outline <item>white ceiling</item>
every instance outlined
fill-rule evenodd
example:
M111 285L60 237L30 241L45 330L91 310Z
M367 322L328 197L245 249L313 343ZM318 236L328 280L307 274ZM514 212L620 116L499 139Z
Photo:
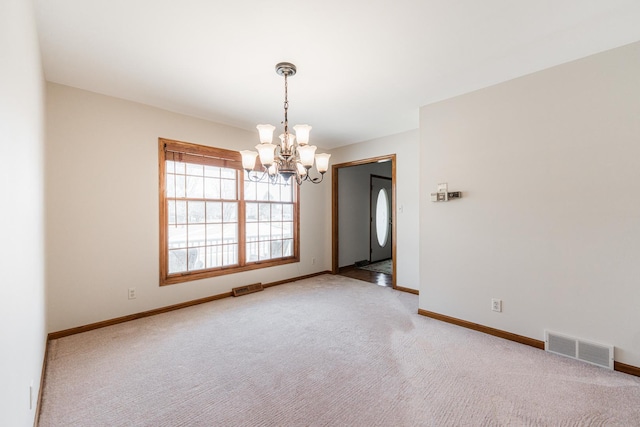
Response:
M275 63L288 60L298 66L298 74L289 80L290 124L307 123L313 126L312 142L327 149L418 128L418 107L611 48L640 40L640 0L618 0L280 0L35 0L45 77L50 81L142 103L255 131L256 123L279 124L283 117L284 80L274 72Z

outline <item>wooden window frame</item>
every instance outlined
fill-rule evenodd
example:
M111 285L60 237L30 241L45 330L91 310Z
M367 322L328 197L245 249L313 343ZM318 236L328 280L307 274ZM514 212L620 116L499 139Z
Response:
M292 263L300 261L300 227L299 186L295 185L292 196L294 221L293 252L292 256L260 261L246 262L246 245L245 230L246 218L244 192L245 173L242 167L241 154L236 151L174 140L159 138L158 150L159 166L159 210L160 264L159 273L161 286L202 279ZM169 223L166 190L166 162L168 152L181 153L181 160L190 163L202 164L235 169L239 171L237 175L238 227L238 265L219 267L194 271L168 274L168 229Z

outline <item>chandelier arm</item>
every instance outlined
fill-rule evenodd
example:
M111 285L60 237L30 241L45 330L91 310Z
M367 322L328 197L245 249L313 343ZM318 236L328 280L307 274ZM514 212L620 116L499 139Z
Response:
M262 171L262 175L258 178L258 171L250 170L252 171L247 171L247 177L250 182L258 182L263 181L268 172L268 170L265 166L263 173ZM253 172L253 175L250 173Z
M324 173L321 173L319 177L312 178L309 174L309 171L307 171L307 174L306 174L304 179L301 180L301 182L303 181L307 181L313 183L313 184L317 184L323 181L324 175Z

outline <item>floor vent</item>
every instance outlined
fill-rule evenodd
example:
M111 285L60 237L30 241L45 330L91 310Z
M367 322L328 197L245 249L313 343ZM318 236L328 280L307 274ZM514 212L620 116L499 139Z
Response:
M590 342L549 331L545 331L545 350L549 352L572 358L602 367L610 369L614 369L614 347L610 345Z
M233 296L236 297L244 295L255 292L261 291L264 289L261 283L255 283L257 284L252 284L235 288L232 289Z

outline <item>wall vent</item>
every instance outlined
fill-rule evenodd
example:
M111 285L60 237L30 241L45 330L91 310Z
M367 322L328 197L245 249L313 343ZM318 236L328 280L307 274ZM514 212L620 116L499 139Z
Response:
M255 283L257 284L252 284L244 286L238 287L232 289L233 296L236 297L244 295L255 292L261 291L264 289L261 283Z
M572 358L609 369L614 369L614 346L591 342L545 330L545 350L549 352Z

